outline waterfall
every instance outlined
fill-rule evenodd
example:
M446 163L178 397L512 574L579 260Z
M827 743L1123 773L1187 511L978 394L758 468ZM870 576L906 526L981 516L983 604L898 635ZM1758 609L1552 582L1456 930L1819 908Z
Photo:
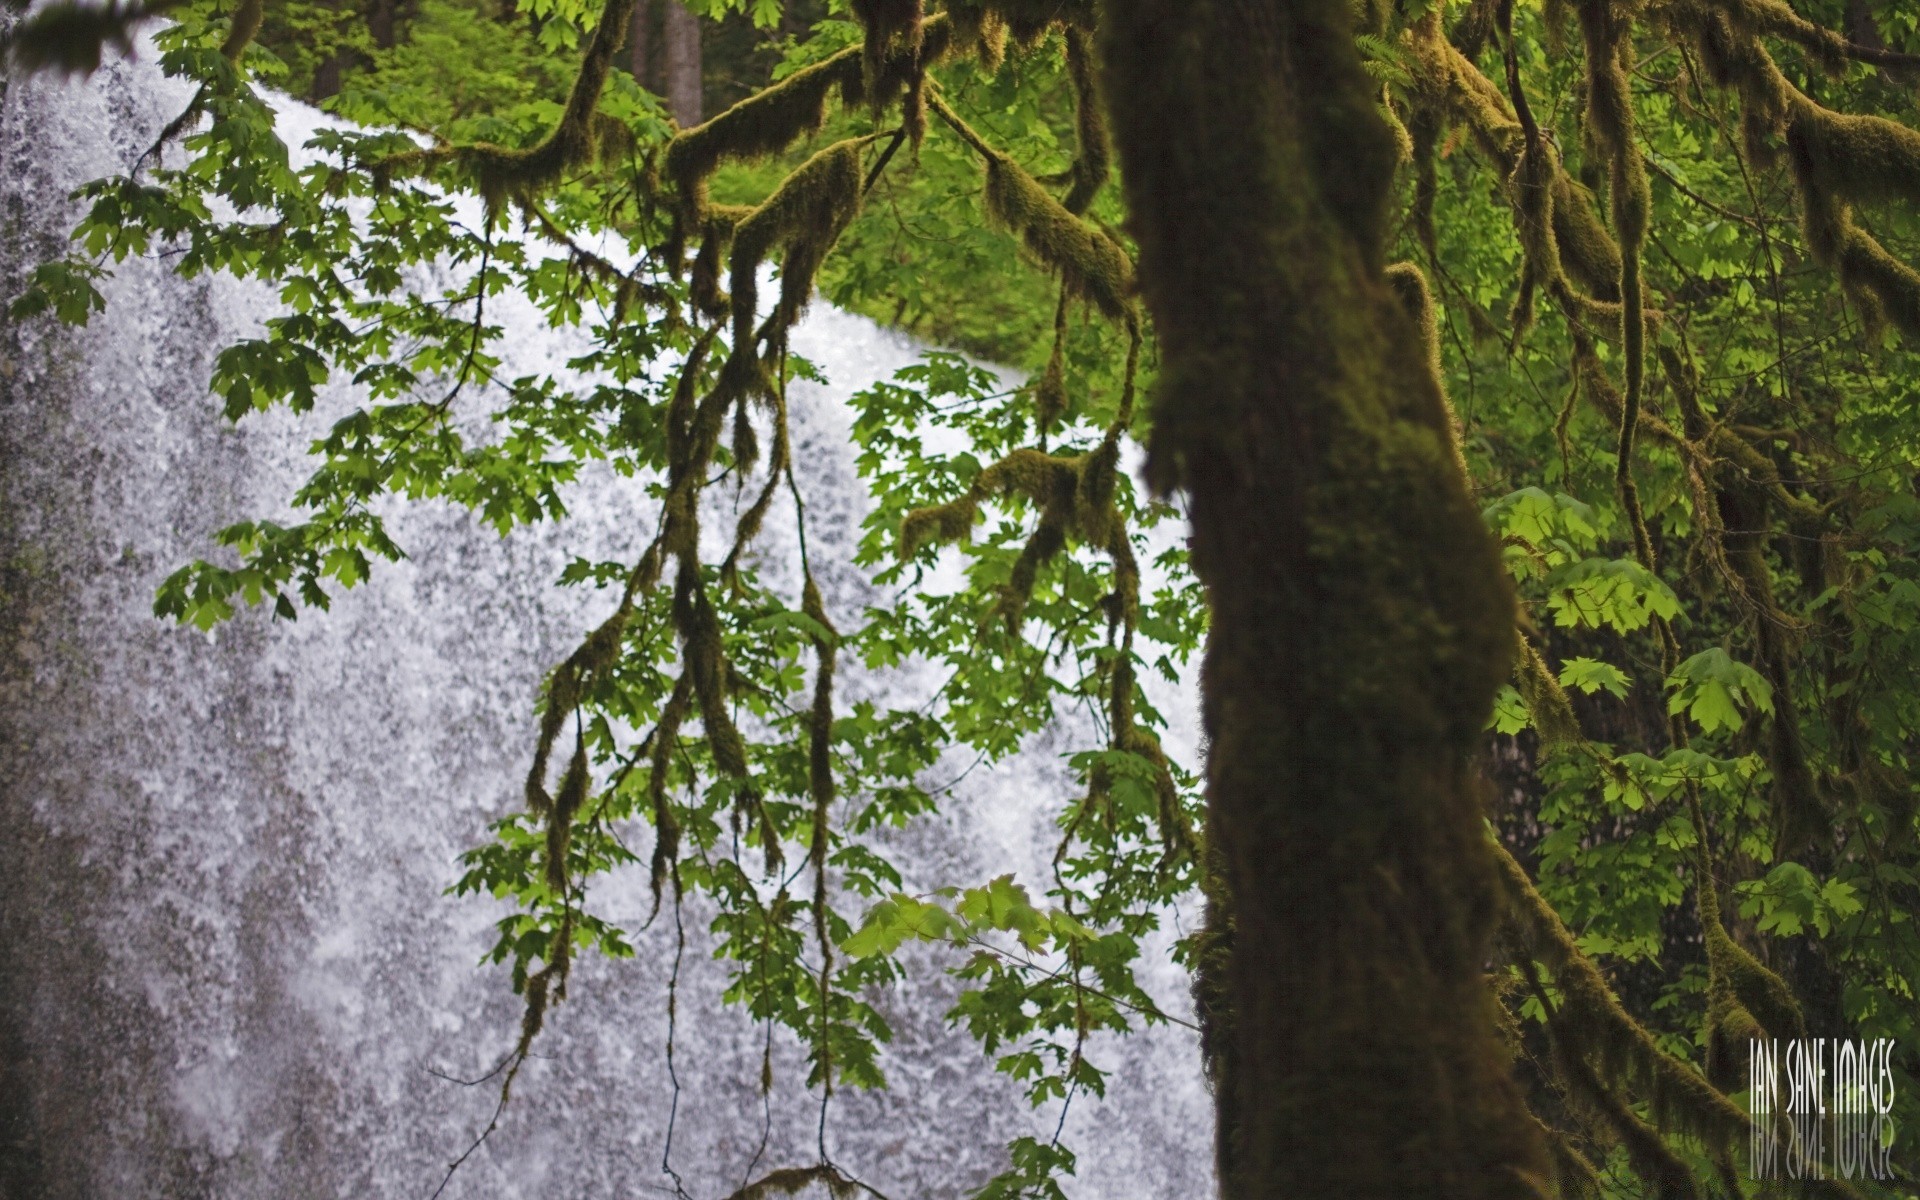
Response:
M0 945L0 1195L9 1199L427 1197L493 1114L497 1089L443 1079L480 1076L511 1046L520 1013L502 967L477 967L500 908L444 895L460 851L484 840L486 822L519 807L539 677L606 613L606 595L553 586L569 558L630 556L652 528L640 488L591 472L568 496L572 518L500 539L463 511L426 504L394 509L393 530L411 557L291 624L251 611L205 635L151 617L154 586L228 522L284 511L321 423L276 412L226 425L206 389L213 353L274 311L269 290L223 277L182 281L159 260L134 258L105 287L110 306L83 331L0 316ZM661 1163L670 1103L665 1000L674 930L663 920L636 938L635 960L583 959L493 1135L447 1186L447 1197L624 1197L672 1193ZM1008 1137L1053 1134L1059 1108L1032 1111L962 1030L947 1028L952 950L922 947L908 982L880 999L898 1034L884 1055L889 1091L835 1096L828 1133L835 1160L894 1199L962 1197L1002 1167ZM79 212L65 196L81 181L125 169L187 98L146 47L81 82L0 80L0 295L11 299L34 263L58 253ZM812 1163L817 1110L795 1047L774 1035L772 1095L759 1094L765 1031L719 1001L724 978L698 913L689 914L675 1058L680 1085L672 1162L694 1197L719 1200L755 1169ZM1075 1100L1062 1131L1082 1163L1068 1194L1085 1199L1209 1194L1211 1115L1192 1034L1166 1026L1092 1049L1111 1076L1108 1098ZM847 396L917 357L907 339L820 304L793 339L831 382L793 388L796 459L810 469L809 541L834 613L857 617L867 583L849 563L864 501L852 464ZM955 790L943 818L906 831L895 847L916 890L1017 871L1037 890L1070 780L1059 755L1076 731L1062 729ZM508 375L550 369L579 349L526 309L505 312ZM636 928L648 908L646 881L634 874L597 889L595 905ZM769 580L791 585L792 522L774 514L762 550ZM1142 981L1176 1014L1189 1010L1162 943ZM1192 695L1155 697L1186 729L1170 743L1192 760ZM852 676L848 694L911 694L917 679Z

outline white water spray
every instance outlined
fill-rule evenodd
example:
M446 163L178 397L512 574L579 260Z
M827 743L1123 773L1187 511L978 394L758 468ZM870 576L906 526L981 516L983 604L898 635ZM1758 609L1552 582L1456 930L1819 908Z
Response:
M605 597L552 584L570 556L629 557L652 531L639 490L595 476L569 493L572 519L500 540L464 512L424 505L397 510L392 528L412 557L291 625L250 612L204 636L152 618L153 587L227 522L278 512L306 473L304 448L320 427L278 412L228 427L205 390L213 353L273 313L270 291L224 278L183 282L157 260L130 260L106 287L110 307L83 332L0 317L0 1058L0 1197L24 1199L426 1197L493 1112L495 1089L443 1080L480 1075L511 1045L520 1010L501 968L476 968L498 909L444 896L458 852L485 839L485 822L519 806L538 680L604 613ZM628 1197L670 1193L661 1165L669 1102L664 1002L673 931L662 922L640 937L634 961L581 960L494 1136L447 1188L448 1197ZM881 1000L899 1035L884 1057L890 1091L836 1096L829 1136L836 1161L895 1199L963 1197L1001 1167L1008 1137L1052 1134L1058 1110L1033 1112L944 1014L953 993L939 948L920 950L909 982ZM82 181L123 170L187 98L145 52L80 84L0 79L0 293L15 295L32 264L58 254L79 213L65 195ZM764 1114L758 1084L764 1031L718 1000L724 977L699 921L690 924L676 1059L682 1086L672 1162L695 1197L718 1200L754 1170L812 1162L815 1112L796 1049L774 1035L775 1087ZM1164 1027L1123 1042L1097 1041L1095 1059L1113 1072L1107 1100L1076 1100L1063 1135L1082 1157L1068 1193L1083 1199L1209 1195L1211 1118L1192 1034ZM809 468L809 545L835 618L857 616L867 583L849 563L865 501L852 462L845 397L915 358L908 340L820 306L793 335L832 382L792 388L795 456ZM943 818L909 831L897 849L913 887L977 883L1012 868L1037 886L1067 789L1064 731L957 789ZM579 350L527 308L504 312L507 375L547 370ZM596 907L636 925L648 905L644 878L628 877L595 890ZM761 544L769 583L791 582L792 520L775 512ZM1142 978L1173 1012L1189 1009L1169 965ZM849 694L912 693L916 680L849 676ZM1155 697L1191 725L1190 695Z

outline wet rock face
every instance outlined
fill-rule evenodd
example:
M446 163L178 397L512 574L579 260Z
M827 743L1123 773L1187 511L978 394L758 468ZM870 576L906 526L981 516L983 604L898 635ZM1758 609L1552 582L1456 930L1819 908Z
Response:
M569 524L498 539L458 511L420 506L397 515L395 531L413 558L291 625L250 613L206 636L152 618L153 587L227 522L283 512L316 425L275 414L228 427L205 392L214 352L272 312L265 290L223 279L182 282L154 260L124 263L107 288L110 309L84 330L0 319L0 1198L426 1197L492 1114L495 1091L440 1078L481 1076L511 1044L519 1010L500 968L476 968L498 909L443 896L459 853L517 805L539 675L605 613L606 598L552 586L568 557L631 554L648 508L640 492L600 479L574 493ZM660 1189L670 1103L665 995L675 933L665 920L638 938L635 961L583 961L494 1138L465 1165L446 1195L625 1197ZM951 983L919 972L885 1002L900 1034L887 1059L893 1091L835 1098L830 1136L836 1159L895 1198L963 1196L1001 1166L1007 1137L1052 1129L1057 1113L1028 1114L963 1033L944 1027ZM0 81L0 295L11 299L34 263L57 253L78 212L66 195L83 180L125 168L186 98L145 53L81 83ZM723 1197L757 1169L813 1162L816 1109L794 1048L774 1038L774 1094L758 1094L763 1031L722 1005L702 914L689 910L675 1059L681 1090L671 1160L695 1197ZM1209 1191L1209 1109L1187 1037L1161 1032L1102 1050L1115 1082L1107 1104L1077 1103L1065 1133L1082 1155L1080 1196L1202 1195ZM808 513L814 560L848 563L863 503L851 463L844 396L914 358L911 344L823 307L795 339L833 382L795 388L796 457L821 473ZM1068 785L1046 738L953 805L966 820L908 832L899 850L917 886L978 881L1017 865L1036 874L1047 851L1051 802ZM528 371L569 349L524 311L506 345ZM611 881L597 903L637 925L647 906L644 879ZM827 575L829 608L853 620L866 585L850 565ZM768 519L767 571L784 580L792 520ZM848 678L848 694L913 693L913 678Z

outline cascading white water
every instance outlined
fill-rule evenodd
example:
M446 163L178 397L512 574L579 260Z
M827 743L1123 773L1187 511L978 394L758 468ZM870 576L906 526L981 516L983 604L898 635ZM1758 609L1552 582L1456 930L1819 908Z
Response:
M79 333L41 321L0 323L0 642L0 1197L82 1198L423 1197L489 1119L496 1091L438 1077L480 1075L510 1046L519 1013L501 968L476 968L497 909L443 896L458 854L519 803L539 676L605 613L606 598L552 585L570 555L630 556L651 530L639 492L595 476L570 493L571 520L499 540L462 512L413 506L393 526L413 558L292 625L248 613L207 636L164 625L149 614L154 585L229 521L277 512L305 473L302 452L318 426L275 413L229 428L205 392L213 352L272 312L270 293L226 278L183 282L158 261L129 261L107 287L110 309ZM446 1189L456 1197L626 1197L668 1191L661 1163L670 1100L664 1007L673 931L656 923L631 962L582 961L495 1134ZM882 999L899 1035L884 1059L890 1091L836 1096L828 1136L836 1160L896 1200L963 1196L1000 1168L1009 1136L1052 1132L1058 1111L1031 1112L964 1034L942 1022L953 992L936 948L916 954L913 981ZM56 254L78 214L65 195L81 181L124 169L186 98L145 52L82 83L0 81L0 292L10 299L33 263ZM672 1162L695 1197L723 1197L756 1169L813 1162L815 1108L794 1049L774 1036L775 1087L764 1114L757 1084L764 1032L718 1002L723 975L695 918L679 1000L679 1110ZM1210 1111L1191 1034L1166 1027L1095 1049L1112 1076L1108 1099L1076 1101L1063 1134L1082 1157L1075 1197L1202 1196L1211 1192ZM809 539L835 616L856 617L867 584L848 563L864 501L851 462L845 396L915 358L905 339L821 306L796 331L795 350L823 367L832 384L794 387L795 456L809 468ZM1037 884L1067 780L1063 731L954 792L945 818L906 832L897 848L913 887L977 883L1011 868ZM506 313L508 374L549 369L573 350L528 310ZM597 890L597 907L637 924L648 898L637 876ZM774 515L763 543L770 582L791 582L791 524ZM1188 1008L1168 965L1145 980L1174 1013ZM911 693L914 679L866 678L845 684L865 694ZM1190 696L1159 700L1191 724Z

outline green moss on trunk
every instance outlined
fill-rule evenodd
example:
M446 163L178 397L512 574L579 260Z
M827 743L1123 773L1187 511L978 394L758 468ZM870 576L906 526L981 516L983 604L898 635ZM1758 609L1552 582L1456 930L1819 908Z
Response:
M1163 355L1149 465L1156 486L1189 494L1195 565L1208 590L1213 623L1204 676L1211 837L1223 858L1234 904L1225 1071L1223 1181L1228 1197L1535 1197L1550 1190L1551 1162L1507 1072L1480 966L1496 905L1471 756L1513 650L1513 607L1493 545L1468 497L1423 333L1389 287L1382 258L1384 212L1397 151L1353 46L1351 8L1340 0L1110 0L1101 29L1105 83L1138 243L1140 288L1155 318Z

